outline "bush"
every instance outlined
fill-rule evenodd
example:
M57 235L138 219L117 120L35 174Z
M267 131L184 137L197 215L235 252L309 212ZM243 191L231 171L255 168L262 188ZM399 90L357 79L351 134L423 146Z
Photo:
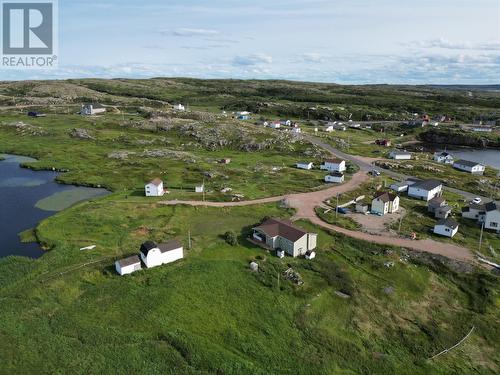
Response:
M234 246L238 245L238 241L236 233L232 231L229 231L224 234L224 239L229 245Z

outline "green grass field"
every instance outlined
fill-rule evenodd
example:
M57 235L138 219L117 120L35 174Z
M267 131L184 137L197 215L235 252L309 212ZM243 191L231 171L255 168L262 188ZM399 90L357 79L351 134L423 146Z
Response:
M250 228L266 216L286 217L291 214L272 205L225 209L157 206L149 203L118 202L111 196L72 207L42 222L35 233L51 250L37 262L21 258L8 258L0 261L0 314L2 318L0 356L4 373L95 373L110 372L160 373L293 374L343 373L385 374L390 373L495 373L498 369L498 299L496 278L481 272L458 274L438 263L399 262L400 250L384 254L387 248L329 234L303 221L299 224L320 234L318 256L314 261L286 258L282 260L244 241ZM186 258L177 263L123 277L116 275L113 265L114 258L137 253L141 240L178 238L187 246L188 231L192 233L193 247L186 250ZM436 360L427 360L430 356L457 342L474 325L475 334L460 348ZM301 274L305 284L299 287L281 277L278 289L278 274L290 267ZM222 234L228 230L238 232L240 245L232 247L223 242ZM247 268L252 259L259 263L261 272L254 274ZM81 252L78 247L96 244L96 250ZM396 266L388 270L382 263L394 259ZM339 291L350 298L338 297Z

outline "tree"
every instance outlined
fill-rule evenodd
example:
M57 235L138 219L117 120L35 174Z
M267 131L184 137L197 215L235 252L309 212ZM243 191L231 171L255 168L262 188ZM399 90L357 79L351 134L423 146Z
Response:
M238 241L236 233L232 231L229 231L224 234L224 238L226 242L227 243L232 246L234 246L238 245Z

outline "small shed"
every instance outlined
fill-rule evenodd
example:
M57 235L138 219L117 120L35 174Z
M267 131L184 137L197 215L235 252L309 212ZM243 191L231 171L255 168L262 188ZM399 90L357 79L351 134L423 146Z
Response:
M355 207L355 211L358 213L366 214L369 210L369 208L368 204L362 202L358 202Z
M285 251L281 249L277 249L276 254L278 258L283 259L285 256Z
M298 162L296 165L297 168L300 169L311 170L313 167L313 163L311 162Z
M446 206L446 202L444 197L440 196L436 197L435 197L428 202L428 212L431 213L435 213L437 209Z
M204 184L199 185L195 186L195 192L198 193L203 193L205 191Z
M132 256L115 262L115 268L118 273L122 276L128 274L130 274L139 270L141 270L141 261L137 255Z

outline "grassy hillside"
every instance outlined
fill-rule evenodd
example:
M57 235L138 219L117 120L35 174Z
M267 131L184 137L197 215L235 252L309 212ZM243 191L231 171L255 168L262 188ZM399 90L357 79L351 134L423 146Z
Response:
M38 262L12 258L0 261L0 315L2 319L0 354L3 373L104 372L165 373L286 374L350 373L363 374L411 373L415 374L496 373L498 369L498 290L495 277L479 272L459 275L436 260L421 258L400 250L363 243L324 232L305 223L300 225L319 233L319 252L316 260L290 259L281 260L244 241L249 229L267 215L289 216L288 212L271 205L246 208L218 209L178 207L159 207L145 201L141 204L128 202L114 195L97 201L81 204L42 222L36 234L53 249ZM188 230L192 232L193 248L186 251L187 258L174 264L121 277L114 272L112 262L115 257L136 253L140 242L146 238L161 239L177 237L187 245ZM476 331L460 348L435 360L428 360L432 355L457 342L474 326ZM290 267L301 275L305 285L299 287L285 278L281 272ZM239 233L239 246L228 246L220 236L229 229ZM247 268L251 259L259 262L260 270L256 275ZM97 244L95 251L82 252L77 249L84 244ZM395 261L395 268L383 267L386 261Z

